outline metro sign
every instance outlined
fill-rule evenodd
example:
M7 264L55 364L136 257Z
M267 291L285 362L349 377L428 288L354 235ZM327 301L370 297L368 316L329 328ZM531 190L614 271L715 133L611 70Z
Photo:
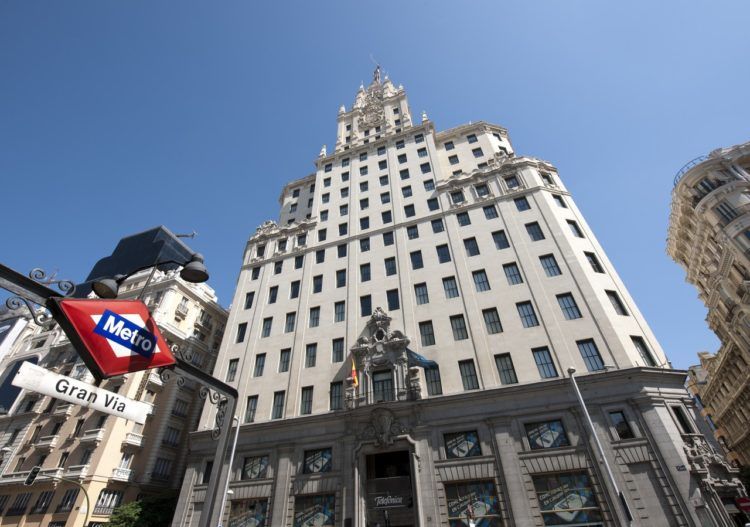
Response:
M89 370L99 379L157 367L173 365L176 361L145 304L138 300L62 299L53 298L48 306L86 364Z

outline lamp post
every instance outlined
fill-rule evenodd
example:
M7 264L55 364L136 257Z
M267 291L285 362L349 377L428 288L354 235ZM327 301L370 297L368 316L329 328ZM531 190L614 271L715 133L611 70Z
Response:
M618 486L606 456L602 445L597 434L588 410L578 386L575 376L576 368L570 366L567 370L579 403L594 439L598 452L606 471L608 478L619 501L626 518L629 526L633 519L625 498Z
M221 504L219 511L219 520L218 527L222 527L222 518L228 495L234 492L229 489L229 485L231 480L231 475L235 453L238 440L239 431L240 425L239 418L235 415L232 420L237 424L232 448L230 452L228 471Z

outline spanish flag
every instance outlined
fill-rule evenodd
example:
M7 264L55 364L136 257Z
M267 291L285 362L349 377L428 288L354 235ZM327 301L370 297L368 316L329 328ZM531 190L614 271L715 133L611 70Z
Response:
M351 369L352 384L354 387L358 387L358 377L356 368L353 356L352 358L352 371Z

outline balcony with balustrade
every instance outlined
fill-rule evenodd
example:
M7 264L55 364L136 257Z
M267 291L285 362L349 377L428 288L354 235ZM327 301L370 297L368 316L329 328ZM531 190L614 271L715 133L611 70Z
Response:
M143 445L144 437L142 434L131 432L127 433L123 442L124 445L136 447L140 448Z
M104 436L105 430L104 428L98 428L94 429L90 429L85 431L80 438L80 443L97 443L101 442Z
M87 475L89 468L89 464L82 465L72 465L68 467L65 473L65 477L69 479L83 479Z
M128 482L132 481L133 473L132 469L126 468L122 468L118 467L113 469L112 475L111 479L122 482Z
M54 434L56 435L51 435L39 437L34 444L35 448L41 449L52 450L57 446L59 439L59 434Z

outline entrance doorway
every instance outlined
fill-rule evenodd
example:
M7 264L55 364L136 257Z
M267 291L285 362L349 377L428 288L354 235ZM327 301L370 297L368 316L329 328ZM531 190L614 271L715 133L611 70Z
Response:
M416 525L416 506L414 498L412 476L413 472L410 452L405 450L368 455L366 459L366 481L367 505L366 518L368 527L410 527Z

